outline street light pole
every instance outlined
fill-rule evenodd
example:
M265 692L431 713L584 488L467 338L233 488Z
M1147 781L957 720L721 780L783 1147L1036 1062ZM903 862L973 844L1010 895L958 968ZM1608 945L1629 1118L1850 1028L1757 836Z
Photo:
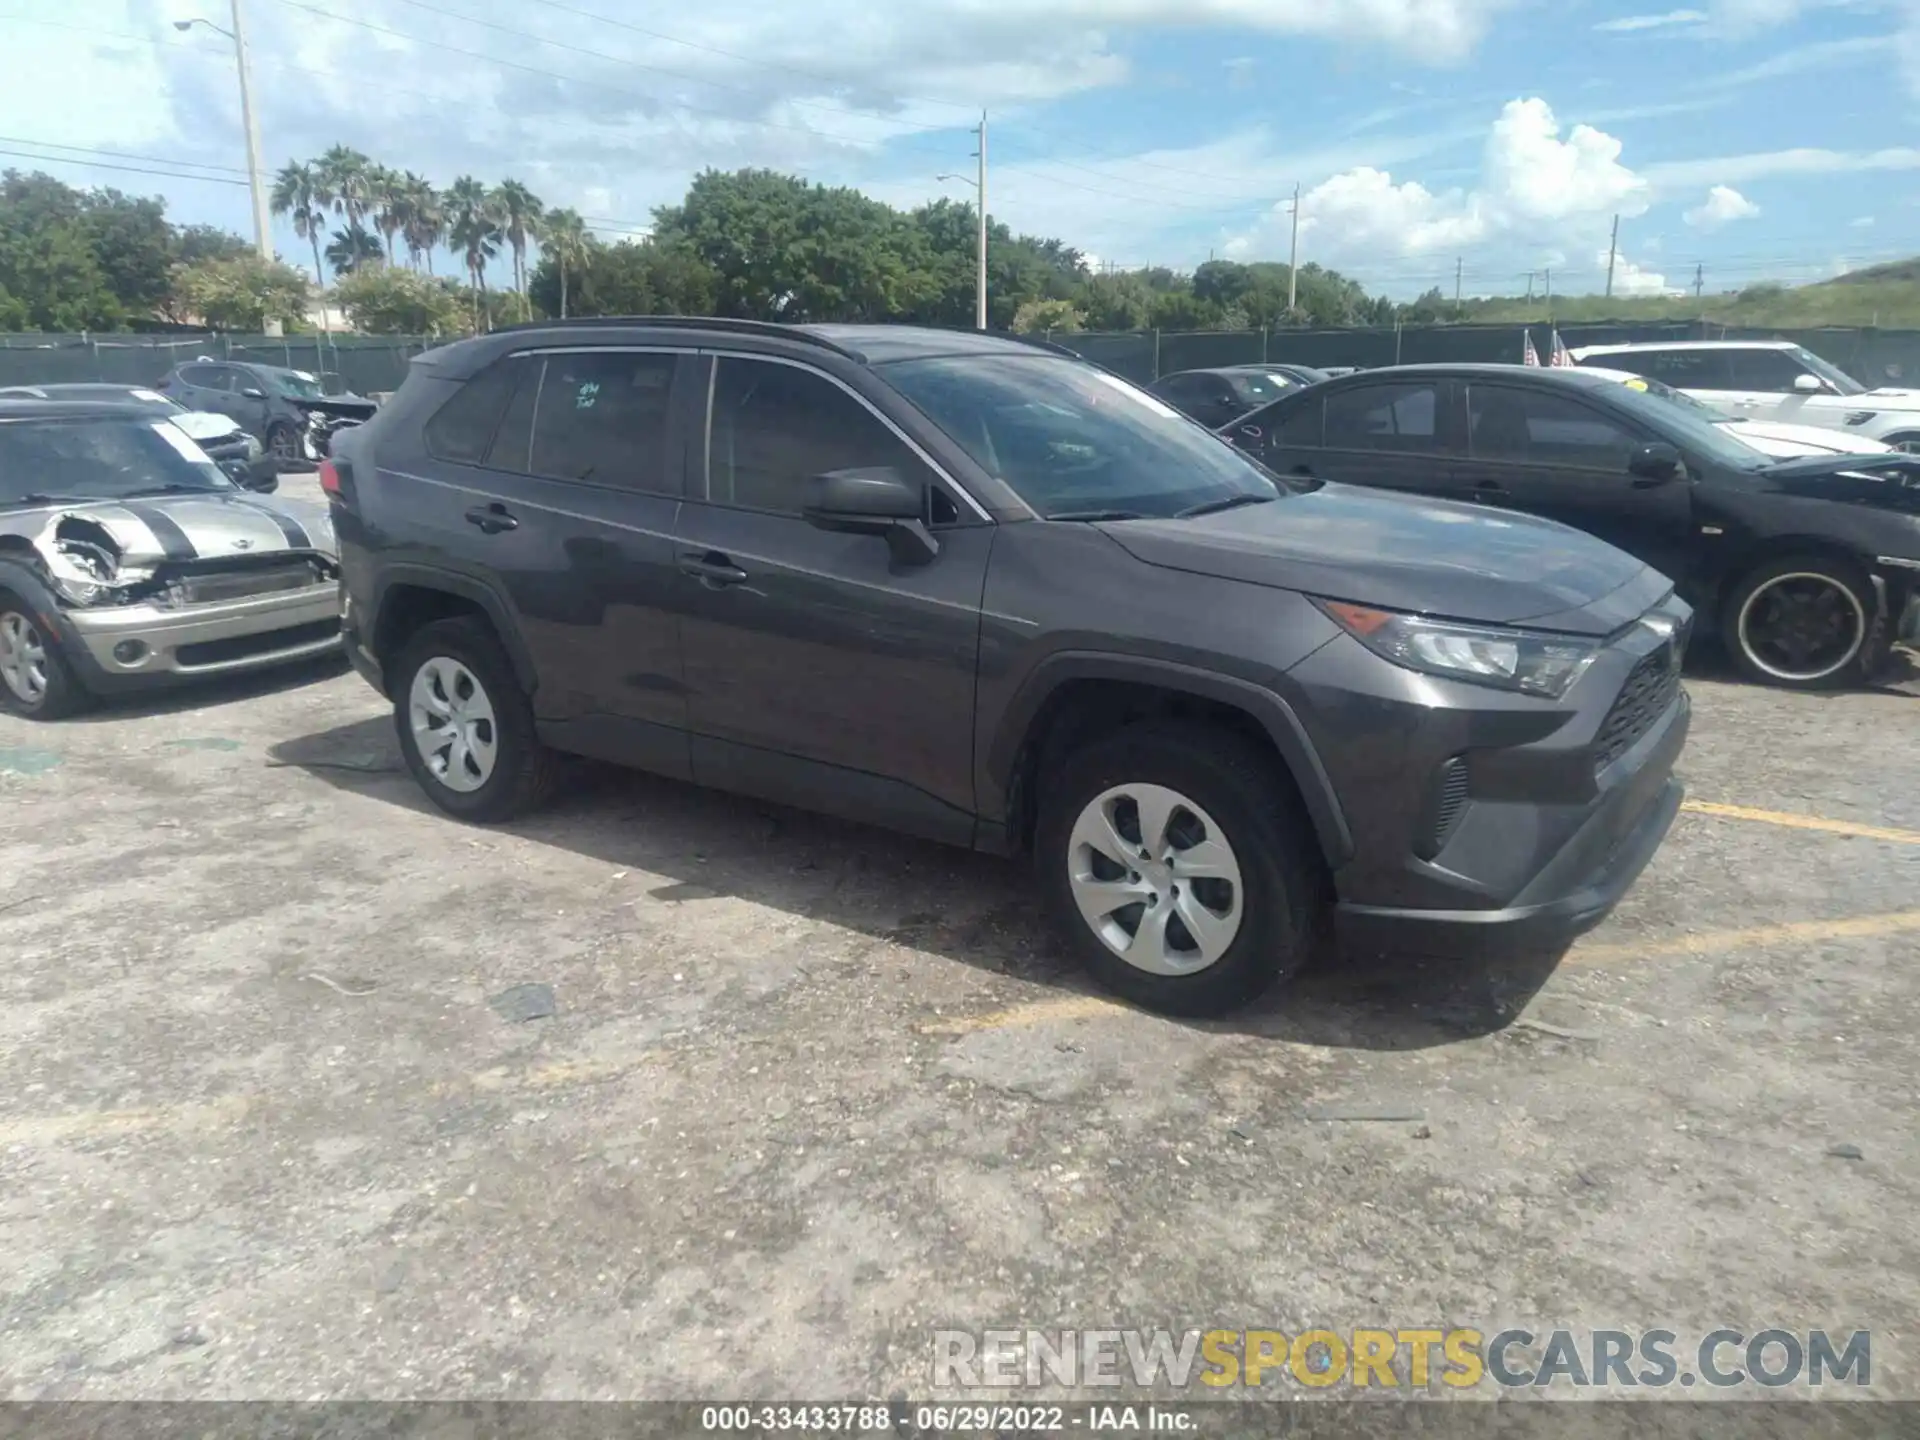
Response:
M987 205L987 136L986 113L983 109L978 131L978 225L976 295L977 328L982 331L988 330L987 277L987 256L988 234Z
M258 127L252 104L249 55L245 32L242 0L230 0L232 30L227 30L201 17L174 21L174 27L182 32L201 25L229 39L235 48L256 253L264 263L275 259L271 238L268 199L260 158ZM279 321L270 319L267 323L267 334L280 334Z

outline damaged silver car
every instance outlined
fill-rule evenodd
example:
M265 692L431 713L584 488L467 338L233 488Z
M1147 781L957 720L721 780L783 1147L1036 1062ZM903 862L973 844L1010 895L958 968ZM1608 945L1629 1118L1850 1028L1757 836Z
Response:
M336 651L340 643L339 567L331 522L325 507L251 493L236 486L183 431L131 405L0 401L0 705L19 715L51 719L85 707L94 697L282 664Z

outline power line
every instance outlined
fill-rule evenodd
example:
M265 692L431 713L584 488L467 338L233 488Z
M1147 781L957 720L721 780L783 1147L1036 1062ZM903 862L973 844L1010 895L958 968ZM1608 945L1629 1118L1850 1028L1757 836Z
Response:
M76 151L83 154L103 156L117 159L134 160L175 167L221 171L245 177L246 171L242 168L194 161L172 157L161 157L43 141L27 137L0 136L0 144L15 144L28 145L43 149Z
M25 151L0 149L0 155L35 160L45 163L61 163L83 167L232 185L246 188L248 180L107 162L77 159L60 155L49 155Z

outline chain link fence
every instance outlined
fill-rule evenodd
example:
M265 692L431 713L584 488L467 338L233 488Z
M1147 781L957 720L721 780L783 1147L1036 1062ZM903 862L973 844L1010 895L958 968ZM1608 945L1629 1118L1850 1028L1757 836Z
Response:
M1198 332L1058 332L1046 338L1141 384L1181 370L1276 362L1369 368L1427 362L1521 362L1528 330L1542 359L1551 354L1551 326L1443 325L1399 328ZM410 359L436 343L418 336L185 336L0 334L0 385L86 381L153 384L176 364L207 357L270 364L313 373L328 392L372 394L398 389ZM1731 329L1702 322L1576 325L1559 330L1564 344L1657 343L1705 339L1782 339L1797 342L1871 387L1920 381L1920 331L1843 328L1808 330Z
M47 384L95 381L136 385L153 385L176 365L202 359L229 360L278 366L313 374L328 393L374 394L397 390L411 358L437 342L420 337L295 335L283 338L260 335L105 335L33 333L0 335L0 385Z

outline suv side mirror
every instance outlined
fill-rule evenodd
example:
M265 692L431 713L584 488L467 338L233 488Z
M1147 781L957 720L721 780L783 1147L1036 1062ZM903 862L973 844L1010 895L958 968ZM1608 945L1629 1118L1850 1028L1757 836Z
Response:
M925 525L926 499L923 487L912 485L891 467L866 467L827 472L809 479L801 514L808 524L830 532L885 536L896 560L906 563L925 563L939 554L939 544Z
M1825 382L1813 374L1804 372L1795 377L1793 388L1796 393L1805 394L1816 394L1825 393L1827 389Z
M244 398L255 399L265 399L265 393L260 389L256 387L246 387L239 392Z
M1680 477L1685 469L1683 456L1676 446L1665 442L1653 442L1639 446L1633 453L1627 467L1630 474L1636 477L1636 485L1642 488L1667 483Z

